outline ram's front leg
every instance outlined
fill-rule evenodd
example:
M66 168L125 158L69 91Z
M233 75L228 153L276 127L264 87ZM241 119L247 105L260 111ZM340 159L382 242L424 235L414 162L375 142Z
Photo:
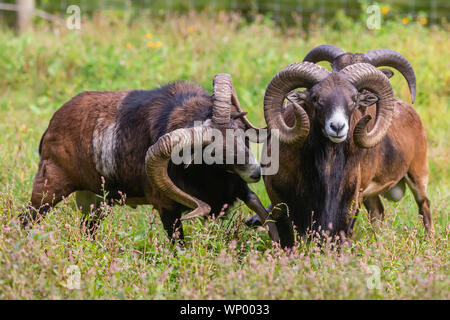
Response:
M249 227L255 227L262 226L262 223L260 217L256 214L246 220L245 224ZM265 208L266 212L270 213L273 209L273 205L271 204L269 204L269 206Z
M273 221L268 221L271 217L262 204L258 196L252 191L249 188L246 196L242 200L244 201L248 208L257 213L258 217L262 224L262 225L266 224L269 229L269 234L272 240L273 241L279 243L280 239L276 225Z
M355 193L354 192L353 200L349 207L349 211L346 217L346 222L347 226L344 234L341 234L341 237L352 237L354 231L354 227L356 220L361 208L363 201L363 191L361 188L361 169L358 165L358 176L357 174Z

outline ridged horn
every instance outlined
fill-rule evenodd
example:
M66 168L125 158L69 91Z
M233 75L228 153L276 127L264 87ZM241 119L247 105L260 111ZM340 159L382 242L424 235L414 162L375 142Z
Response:
M305 62L309 62L316 63L322 61L327 61L331 63L332 62L339 56L345 53L342 49L336 46L332 45L320 45L311 50L305 57L303 61Z
M416 95L416 79L414 71L411 65L407 59L402 55L394 50L388 49L376 49L367 52L362 55L370 61L370 63L376 67L382 66L386 66L394 68L398 70L403 75L406 80L408 84L411 95L412 103L414 103Z
M264 100L264 113L266 122L271 130L277 129L280 141L287 144L296 143L302 143L308 135L310 125L308 116L304 109L298 104L293 104L295 117L296 121L293 127L289 127L283 118L282 109L284 100L289 92L297 88L310 88L315 84L324 78L329 75L329 71L322 67L313 63L307 62L293 63L276 74L269 84L266 90Z
M162 194L179 203L194 210L180 218L183 220L199 216L204 216L209 214L211 209L208 204L188 194L177 187L170 178L167 171L167 167L173 152L179 152L185 148L200 146L204 146L211 143L210 134L207 135L208 127L201 127L184 128L175 130L160 137L157 142L148 149L145 160L146 166L146 172L150 182L157 187Z
M267 128L259 128L255 126L250 122L246 116L244 116L240 118L244 124L247 128L248 129L252 129L256 131L256 135L247 134L249 135L247 135L252 142L262 142L265 138L261 131L262 130ZM235 89L233 85L232 90L232 102L235 106L237 110L237 112L244 112L241 106Z
M212 119L215 123L220 124L226 124L230 122L231 107L232 99L233 86L231 76L228 74L222 73L224 74L218 74L214 77L213 84L213 114Z
M344 68L340 72L346 75L348 80L353 84L358 91L364 89L368 90L376 94L379 99L377 105L376 119L372 130L368 132L368 124L371 119L371 115L366 115L356 124L353 136L355 144L362 148L371 148L377 145L387 133L393 117L394 107L394 100L392 87L389 80L385 74L372 65L365 63L357 63Z

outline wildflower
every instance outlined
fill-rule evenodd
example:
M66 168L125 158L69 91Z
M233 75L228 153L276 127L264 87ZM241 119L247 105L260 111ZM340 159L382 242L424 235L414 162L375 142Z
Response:
M127 43L125 47L126 47L127 51L128 50L132 49L132 45L129 43Z
M157 49L161 47L162 47L163 43L160 41L156 42L148 42L148 44L147 44L149 48L153 49Z
M147 39L151 39L153 35L151 34L153 33L148 33L145 35Z
M409 21L410 20L406 17L405 16L402 20L403 25L404 24L407 24Z
M426 18L422 18L421 17L420 22L422 25L426 25L428 23L428 19Z
M389 8L387 7L383 7L381 8L381 12L384 16L385 15L389 12Z
M187 32L190 34L194 32L195 31L195 27L191 26L190 25L187 29Z

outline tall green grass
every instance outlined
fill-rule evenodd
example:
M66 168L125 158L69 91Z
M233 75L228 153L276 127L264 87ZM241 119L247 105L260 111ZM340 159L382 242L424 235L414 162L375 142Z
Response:
M426 28L418 22L389 21L376 31L368 31L363 22L355 22L342 17L324 26L312 26L307 32L295 26L281 30L262 16L249 24L237 14L220 14L213 16L192 13L188 15L138 19L127 25L115 15L96 16L92 21L83 21L81 31L57 30L42 25L33 33L17 36L5 28L0 30L0 173L0 298L149 298L153 299L200 298L449 298L448 255L449 234L448 211L450 175L449 154L449 126L450 49L448 26ZM81 215L71 197L52 211L43 223L28 234L19 228L16 217L29 200L33 177L37 169L39 140L54 112L75 94L87 90L148 89L178 79L196 81L211 91L213 75L223 72L231 73L241 102L253 122L264 127L262 102L266 86L278 70L295 61L300 61L311 48L324 43L335 44L348 51L363 52L376 48L391 48L406 56L416 70L418 93L415 106L427 130L430 171L429 195L436 227L435 237L424 239L423 228L411 193L398 203L385 202L387 213L386 222L376 231L369 225L365 213L359 216L353 245L340 252L331 244L322 249L301 241L291 255L273 247L264 231L248 230L242 222L251 212L240 203L225 219L189 221L185 223L187 243L185 248L174 247L168 242L156 213L148 205L135 210L125 207L115 207L100 228L96 241L92 242L80 233L78 226ZM410 102L407 84L397 72L392 79L395 95ZM75 264L81 272L81 289L67 289L68 270ZM368 289L367 282L373 274L373 266L380 268L381 289ZM269 201L260 182L254 188L266 205Z

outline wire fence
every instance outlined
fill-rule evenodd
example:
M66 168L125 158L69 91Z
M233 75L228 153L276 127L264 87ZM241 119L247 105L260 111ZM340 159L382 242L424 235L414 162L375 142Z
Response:
M238 11L249 17L259 14L267 15L277 22L294 22L294 16L301 17L306 25L311 18L325 21L336 16L337 12L342 12L346 15L356 19L362 16L369 5L378 4L383 10L385 19L400 17L414 18L418 16L426 17L429 24L439 24L450 20L450 0L393 0L377 1L363 0L359 1L343 0L281 0L277 1L269 0L233 0L229 1L221 0L128 0L124 1L120 0L35 0L36 7L44 12L64 15L68 7L72 5L78 5L83 13L88 15L106 10L123 11L133 11L136 15L140 13L153 14L164 14L168 12L187 12L191 10L215 12L220 11ZM3 3L14 3L14 0L4 0Z
M363 12L364 8L372 4L377 4L381 7L386 8L391 16L414 17L421 15L426 16L431 23L441 23L443 19L450 20L450 0L397 0L375 1L327 0L239 0L226 1L220 0L137 0L132 1L110 0L62 0L59 5L61 10L72 4L78 4L84 12L93 12L101 10L141 10L159 13L171 11L208 10L213 12L221 10L230 11L239 11L245 14L257 13L264 14L269 14L276 20L291 20L292 12L306 19L313 15L321 19L326 19L334 16L340 10L350 17L358 18ZM42 1L43 9L55 1Z

